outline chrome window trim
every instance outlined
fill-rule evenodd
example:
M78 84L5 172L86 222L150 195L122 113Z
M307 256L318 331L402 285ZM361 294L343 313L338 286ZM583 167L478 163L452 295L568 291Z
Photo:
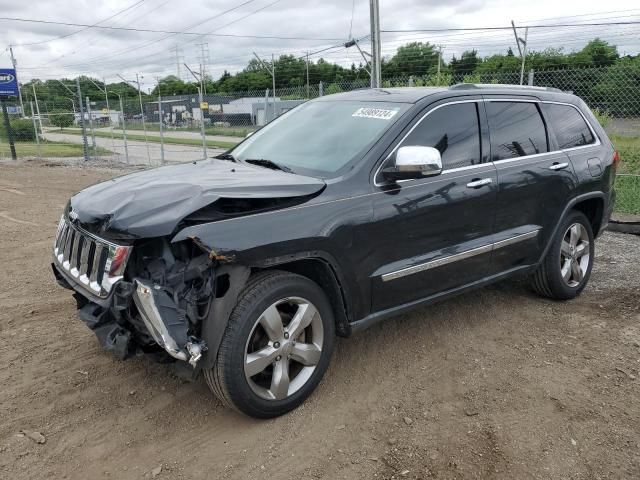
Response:
M447 173L456 172L460 172L477 168L488 165L492 165L497 166L502 163L507 163L529 159L562 152L568 152L580 149L596 147L602 144L599 137L588 120L580 109L575 105L565 102L519 98L481 98L483 99L462 100L449 102L438 105L424 114L401 139L381 163L374 175L374 186L378 187L388 185L377 181L378 176L383 166L419 124L430 114L438 109L449 105L465 103L496 102L512 102L565 105L573 108L580 114L587 125L595 140L594 143L571 148L554 150L537 154L528 155L506 159L493 161L451 169L443 170L440 175L433 176L434 178ZM401 180L395 183L402 183L414 181L410 179L408 180Z
M374 186L383 186L384 184L377 181L378 174L384 165L397 150L406 139L422 122L428 115L445 106L468 103L477 103L482 101L482 99L474 99L470 100L456 100L438 105L424 114L410 129L395 146L392 150L381 163L374 175ZM486 163L451 169L459 172L459 168L466 168L486 165ZM402 183L413 180L410 179L408 180L401 180L396 183ZM479 135L481 133L479 124L478 129ZM441 174L446 172L451 170L443 170Z
M410 267L406 267L398 270L381 275L382 282L386 282L449 264L502 248L536 237L541 230L537 229L526 233L517 235L503 240L455 254L443 257Z
M541 156L559 152L567 152L579 149L601 146L601 142L599 137L588 120L583 113L577 106L570 103L564 102L544 100L521 99L513 98L492 98L488 99L484 99L483 102L513 102L528 103L551 104L568 106L574 108L581 116L585 122L593 137L595 139L593 143L585 145L563 149L554 150L538 154L529 155L499 160L493 160L490 162L496 165L503 162L511 162L529 158Z

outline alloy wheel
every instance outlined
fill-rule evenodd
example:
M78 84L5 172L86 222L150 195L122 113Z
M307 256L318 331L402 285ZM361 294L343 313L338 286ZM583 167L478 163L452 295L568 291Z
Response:
M590 259L590 247L589 236L586 228L580 223L573 223L566 231L563 237L560 254L560 259L561 275L564 282L570 287L574 288L581 284L588 270Z
M322 319L316 307L306 299L298 297L291 297L279 300L267 308L259 317L252 329L245 347L244 364L245 377L251 389L260 397L270 400L282 400L298 391L311 377L321 357L324 335Z

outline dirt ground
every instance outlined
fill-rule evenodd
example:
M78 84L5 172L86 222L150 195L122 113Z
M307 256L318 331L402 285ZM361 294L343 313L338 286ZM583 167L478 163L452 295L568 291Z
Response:
M140 357L121 363L102 350L93 334L77 318L71 294L56 285L49 266L51 246L59 216L70 194L90 184L120 174L122 170L68 167L44 163L4 163L0 165L0 479L246 479L365 479L404 478L601 479L640 478L640 236L607 233L597 241L597 259L590 284L579 299L561 304L536 297L522 281L507 281L394 319L352 338L339 340L329 371L318 390L301 408L283 417L263 422L247 418L222 407L201 380L189 384L172 375L167 367ZM42 445L21 434L22 430L40 432L46 440Z

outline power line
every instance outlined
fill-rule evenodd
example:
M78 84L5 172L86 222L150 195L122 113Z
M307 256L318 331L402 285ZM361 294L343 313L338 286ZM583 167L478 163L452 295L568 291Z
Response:
M384 33L402 33L421 32L425 33L436 32L471 31L509 30L513 28L510 26L505 26L503 27L496 26L492 27L462 27L450 28L428 29L410 29L388 30L380 30ZM640 21L631 21L627 22L606 22L602 23L598 22L592 23L578 23L542 25L526 25L527 28L547 28L570 27L598 26L621 25L635 25L640 24Z
M303 40L326 41L337 41L342 39L334 38L304 37L265 35L251 35L214 33L179 31L148 29L141 28L123 27L96 25L54 21L29 19L14 17L0 17L0 20L28 23L56 25L63 26L83 27L107 30L125 31L143 33L156 33L174 35L207 36L241 38L264 39L289 40ZM199 23L198 25L210 20L209 19Z
M98 26L101 23L108 21L121 14L136 7L141 4L147 0L139 0L139 1L120 11L110 16L95 23L96 24L89 25L77 31L57 37L35 42L24 43L12 45L16 47L21 46L32 46L39 45L62 39L71 37L72 36Z

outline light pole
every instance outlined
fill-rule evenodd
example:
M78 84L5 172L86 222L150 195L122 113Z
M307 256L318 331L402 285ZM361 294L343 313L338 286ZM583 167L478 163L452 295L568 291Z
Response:
M111 91L107 91L105 88L105 93L108 97L108 93L116 94L119 100L120 109L120 113L122 125L122 130L124 143L125 155L126 162L128 165L129 161L128 148L126 133L125 117L123 107L123 103L121 94Z
M136 78L135 82L137 85L142 123L143 128L148 159L148 160L151 165L151 160L146 128L145 115L142 100L142 96L140 83L139 79L145 76L140 76L136 72ZM133 79L130 81L125 79L125 78L118 74L118 77L122 79L126 83L134 83Z
M203 152L205 161L207 158L207 146L205 133L204 120L204 113L202 107L203 101L203 93L202 89L198 86L196 86L199 96L201 119L200 126L201 124L201 134L203 146ZM190 69L186 63L184 64L187 69L197 81L199 81L198 76Z

